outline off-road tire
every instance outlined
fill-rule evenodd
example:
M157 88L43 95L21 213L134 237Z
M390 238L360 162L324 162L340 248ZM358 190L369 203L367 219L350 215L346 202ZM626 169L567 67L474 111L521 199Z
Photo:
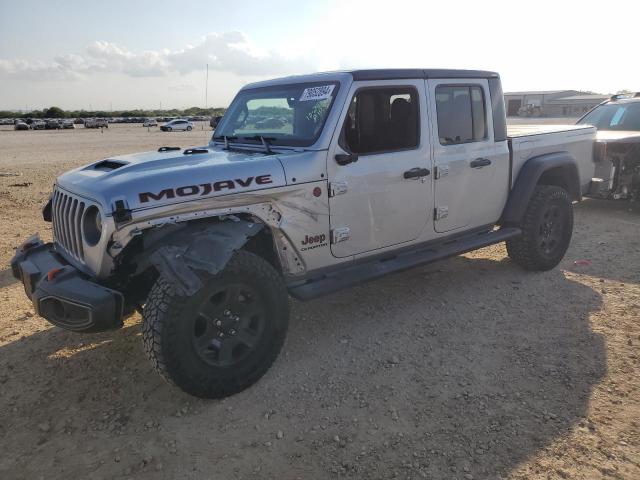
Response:
M204 398L220 398L234 394L250 386L263 376L275 360L283 344L288 326L289 312L288 294L282 277L271 264L255 254L242 250L235 253L223 271L214 276L199 272L204 284L201 290L192 297L178 296L171 282L160 276L150 292L143 311L142 336L145 350L155 370L169 382L192 395ZM192 317L197 314L196 298L207 289L213 291L235 282L247 282L257 292L265 306L265 312L262 331L254 347L235 366L213 366L202 359L192 341Z
M506 242L507 251L510 258L525 269L533 271L547 271L557 266L564 256L570 243L573 227L573 212L572 203L566 190L558 186L550 185L538 185L535 189L526 210L521 223L522 235ZM553 223L551 229L557 228L554 243L545 244L545 240L549 240L549 222Z

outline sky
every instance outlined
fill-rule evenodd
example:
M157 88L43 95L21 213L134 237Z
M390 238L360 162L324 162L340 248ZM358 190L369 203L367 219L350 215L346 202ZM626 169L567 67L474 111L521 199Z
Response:
M0 109L38 109L54 105L67 109L99 109L106 110L227 106L239 88L251 81L318 71L363 68L455 68L499 71L506 91L572 89L610 94L623 89L640 91L640 68L637 37L640 1L498 1L358 0L244 0L240 2L225 0L109 0L102 2L67 0L0 0ZM206 83L206 65L210 76Z

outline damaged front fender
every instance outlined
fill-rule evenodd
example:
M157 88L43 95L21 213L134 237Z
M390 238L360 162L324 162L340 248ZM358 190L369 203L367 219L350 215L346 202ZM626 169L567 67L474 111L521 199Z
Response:
M139 270L152 265L164 279L172 283L177 294L184 296L194 295L203 285L201 278L196 271L203 271L213 275L223 270L235 251L241 249L248 241L266 226L262 224L235 218L235 220L226 220L214 223L196 224L188 224L177 226L168 233L149 237L143 256L138 266Z

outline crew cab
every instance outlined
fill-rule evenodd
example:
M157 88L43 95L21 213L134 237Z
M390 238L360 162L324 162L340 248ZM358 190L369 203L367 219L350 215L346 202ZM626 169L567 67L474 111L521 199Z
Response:
M316 298L380 276L505 241L510 258L527 270L550 270L561 261L570 242L573 224L572 203L579 201L592 180L595 127L586 125L507 128L500 77L491 71L402 69L335 72L283 78L246 85L235 97L207 145L185 149L165 145L154 152L108 157L59 176L42 216L53 223L53 241L45 243L37 237L29 238L18 250L12 262L13 274L22 281L37 313L57 326L82 333L118 328L133 310L141 311L143 344L152 364L163 377L193 395L210 398L233 394L256 382L272 364L284 342L289 316L289 295L303 300Z

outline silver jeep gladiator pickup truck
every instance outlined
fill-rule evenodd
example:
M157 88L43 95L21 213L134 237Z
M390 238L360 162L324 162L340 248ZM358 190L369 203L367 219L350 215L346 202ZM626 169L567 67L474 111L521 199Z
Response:
M571 239L573 223L572 203L580 200L592 177L595 128L587 125L507 129L500 77L487 71L403 69L336 72L284 78L247 85L237 94L207 145L192 148L162 147L157 151L105 158L59 176L42 215L53 224L53 243L44 243L36 235L21 245L12 261L13 274L21 281L38 314L57 326L79 332L95 332L122 327L123 318L137 310L142 314L143 345L154 367L163 377L192 395L211 398L233 394L256 382L271 365L283 345L289 317L289 296L307 300L394 272L505 241L510 258L527 270L553 269L564 255Z

